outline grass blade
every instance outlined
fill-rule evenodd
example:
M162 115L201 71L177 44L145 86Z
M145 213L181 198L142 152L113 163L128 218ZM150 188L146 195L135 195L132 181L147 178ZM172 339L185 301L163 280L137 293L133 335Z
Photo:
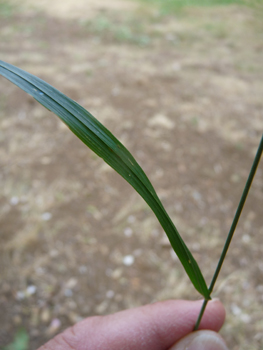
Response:
M215 284L219 274L225 258L232 239L241 214L253 180L259 163L263 152L263 135L262 135L257 152L254 159L250 172L243 191L241 198L239 203L229 232L224 246L216 269L209 287L210 294L212 293ZM194 328L196 331L198 328L200 323L206 307L208 300L204 300L203 304Z
M164 208L147 176L127 149L96 119L91 114L78 104L42 80L16 67L2 61L0 61L0 74L34 97L40 103L45 107L56 114L71 130L74 134L78 137L93 151L99 156L124 178L143 198L153 211L167 235L173 248L185 269L190 279L195 287L206 299L210 298L209 291L199 267Z

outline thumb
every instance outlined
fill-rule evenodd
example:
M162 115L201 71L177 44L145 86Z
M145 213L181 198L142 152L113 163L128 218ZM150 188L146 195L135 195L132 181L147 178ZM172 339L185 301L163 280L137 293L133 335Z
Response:
M181 340L172 347L171 346L170 350L228 350L228 349L222 337L217 333L213 331L207 330L200 330L202 331L197 331L190 334L181 339Z

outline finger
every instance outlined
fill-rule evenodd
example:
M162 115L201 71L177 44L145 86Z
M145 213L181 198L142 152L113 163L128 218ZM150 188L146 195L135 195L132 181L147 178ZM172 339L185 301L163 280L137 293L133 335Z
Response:
M177 344L170 348L170 350L186 350L184 349L191 350L228 350L228 349L223 339L218 333L208 330L203 330L191 333L179 341Z
M112 315L88 318L78 323L57 336L39 350L115 350L121 349L130 350L166 350L183 337L192 332L203 301L198 301L170 300L120 312ZM207 329L218 331L224 323L225 315L225 311L223 306L220 301L216 300L208 303L207 307L200 325L200 329Z

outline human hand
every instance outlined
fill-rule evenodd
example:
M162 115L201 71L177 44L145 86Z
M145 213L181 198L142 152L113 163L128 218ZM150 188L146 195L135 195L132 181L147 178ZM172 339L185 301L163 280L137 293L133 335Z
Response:
M223 306L219 300L213 300L209 302L197 332L192 332L203 301L170 300L156 303L133 309L123 311L110 315L89 317L69 328L38 349L39 350L152 350L228 350L221 336L217 334L224 322L225 316L225 311Z

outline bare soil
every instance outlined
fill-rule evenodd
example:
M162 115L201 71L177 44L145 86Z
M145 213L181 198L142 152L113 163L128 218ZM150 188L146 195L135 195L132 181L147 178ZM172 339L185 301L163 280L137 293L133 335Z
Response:
M169 16L161 16L157 11L123 1L66 1L36 1L26 0L7 12L0 13L0 59L18 66L42 78L85 107L120 139L143 167L184 239L200 265L208 283L211 279L245 183L263 128L263 59L262 28L251 9L239 7L226 7L195 9ZM88 149L52 114L15 86L1 77L0 87L0 349L11 342L22 326L30 336L30 349L35 349L59 332L85 317L97 314L105 314L169 298L195 299L199 297L171 249L159 224L144 202L124 180ZM263 308L263 163L261 163L230 249L213 295L222 299L227 311L227 319L222 333L231 349L263 349Z

